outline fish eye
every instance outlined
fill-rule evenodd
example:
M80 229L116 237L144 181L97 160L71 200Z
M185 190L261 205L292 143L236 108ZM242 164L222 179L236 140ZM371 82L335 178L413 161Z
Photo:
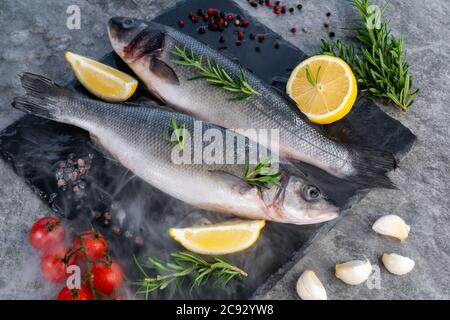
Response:
M131 26L133 23L133 19L128 18L123 21L124 26Z
M305 198L307 201L313 201L319 199L321 195L321 192L317 187L309 185L304 188L304 192Z

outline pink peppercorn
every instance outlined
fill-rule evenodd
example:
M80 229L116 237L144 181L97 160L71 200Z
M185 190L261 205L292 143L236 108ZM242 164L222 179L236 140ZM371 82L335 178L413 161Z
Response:
M210 9L207 10L207 12L210 16L211 15L217 14L217 10L215 9L210 8Z

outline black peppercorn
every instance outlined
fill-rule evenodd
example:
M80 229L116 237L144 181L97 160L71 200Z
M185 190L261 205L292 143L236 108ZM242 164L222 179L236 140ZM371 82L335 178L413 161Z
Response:
M331 38L335 37L335 32L330 32L329 35L330 39Z
M289 8L289 12L292 13L294 12L294 8Z
M202 27L198 28L198 32L199 34L203 34L207 31L206 30L204 26L200 26Z
M330 17L331 15L330 11L329 13L328 11L326 14L327 17Z
M329 28L329 24L328 23L324 23L324 27L327 28Z
M256 52L260 52L261 51L260 47L257 47L255 48Z
M300 10L304 7L300 4L297 5L298 10Z
M276 50L277 49L281 47L280 46L278 42L275 42L274 46Z

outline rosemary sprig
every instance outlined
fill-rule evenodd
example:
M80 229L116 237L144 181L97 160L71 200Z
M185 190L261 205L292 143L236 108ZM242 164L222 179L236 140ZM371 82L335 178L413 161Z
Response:
M271 162L271 158L267 157L260 162L251 170L249 165L248 156L246 160L245 170L243 179L249 184L257 186L263 188L269 189L273 186L280 187L282 186L277 182L281 179L281 172L271 169L270 170Z
M178 59L173 61L174 63L191 67L198 69L199 73L200 74L188 80L195 80L204 79L212 85L224 89L224 90L238 94L238 96L231 100L244 100L253 95L260 95L247 81L243 70L241 66L239 66L240 74L236 79L233 79L224 68L220 67L217 63L213 61L208 57L206 57L206 64L203 63L203 56L199 55L196 57L192 49L191 49L189 54L184 46L184 49L175 47L173 53Z
M306 73L307 79L310 84L315 87L317 87L318 82L318 78L321 67L320 65L319 67L316 74L315 78L313 78L309 65L307 65L306 68Z
M172 117L170 121L169 126L172 130L172 134L170 135L166 132L166 137L170 143L177 146L182 150L184 149L185 143L185 134L187 129L185 124L181 124L179 127L176 120L176 118ZM176 137L172 138L173 134Z
M165 263L150 256L144 264L140 264L134 256L134 261L144 278L131 284L138 286L138 294L143 294L147 300L150 293L158 289L163 290L173 284L181 284L185 279L189 279L191 283L191 289L205 285L211 277L215 277L215 284L222 285L227 285L231 280L237 276L241 276L246 277L248 274L242 270L226 261L216 257L209 261L197 256L185 252L171 253L172 261ZM160 274L154 276L150 276L146 269L156 271Z
M369 0L353 0L353 4L357 10L362 21L355 29L356 33L356 37L362 45L357 54L352 44L347 45L339 40L336 42L328 42L322 39L322 53L334 56L338 56L345 60L352 67L356 74L358 79L358 84L361 91L372 95L382 100L390 101L404 111L407 111L412 104L419 90L412 91L412 79L404 50L405 38L402 34L398 39L393 35L387 22L383 22L379 23L379 29L374 26L373 12L369 9L372 5ZM385 5L380 11L380 19L386 8Z

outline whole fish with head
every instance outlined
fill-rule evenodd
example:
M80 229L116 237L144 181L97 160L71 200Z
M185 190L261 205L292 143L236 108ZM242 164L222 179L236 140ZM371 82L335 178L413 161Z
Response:
M88 131L102 147L123 165L143 180L172 196L195 206L249 218L270 220L280 222L299 224L306 224L323 222L337 217L338 210L317 187L310 183L302 174L286 161L280 160L279 169L282 175L280 187L264 188L250 184L242 178L246 164L234 164L220 163L206 164L174 163L173 158L173 150L178 147L169 141L166 134L170 128L170 124L174 121L191 133L194 129L194 119L188 115L167 111L155 105L140 106L132 103L112 104L90 99L67 89L58 86L49 79L29 73L21 75L22 85L26 91L26 95L16 98L13 103L14 107L25 112L56 121L73 125ZM226 135L225 129L211 124L203 123L202 131L213 129ZM182 149L195 148L194 143L186 144Z
M152 94L178 111L197 117L205 121L246 134L246 129L279 129L279 150L272 150L292 162L307 162L337 177L354 182L363 187L395 187L385 173L396 167L395 157L387 152L339 143L328 138L315 128L310 123L287 96L279 92L259 79L251 73L241 69L239 65L210 47L183 33L170 27L156 23L137 19L122 17L111 18L108 24L109 37L114 50L141 80ZM205 66L208 60L225 70L229 76L237 80L242 74L247 82L256 93L243 100L233 100L237 94L213 86L205 80L190 80L198 75L198 69L174 62L179 58L175 50L185 50L194 57L203 57L202 62Z

